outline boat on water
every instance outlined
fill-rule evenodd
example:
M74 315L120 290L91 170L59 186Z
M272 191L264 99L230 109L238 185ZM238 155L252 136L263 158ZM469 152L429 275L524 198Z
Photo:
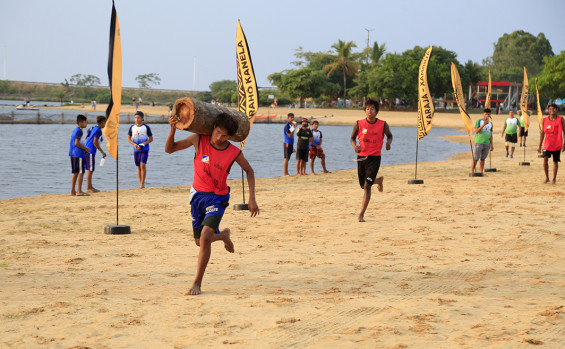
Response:
M15 108L18 110L39 110L39 108L33 105L26 106L24 105L19 105Z

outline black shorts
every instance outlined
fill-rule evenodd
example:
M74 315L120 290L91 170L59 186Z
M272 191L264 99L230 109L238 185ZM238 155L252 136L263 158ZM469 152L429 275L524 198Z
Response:
M293 144L285 143L283 145L283 149L284 159L290 159L293 152Z
M524 127L521 127L520 130L520 134L521 138L523 136L527 137L528 135L528 131L525 131L524 133Z
M308 162L308 158L309 152L308 148L304 148L306 149L297 149L296 155L296 159L299 160L303 160L306 162Z
M372 186L377 176L380 166L381 160L381 156L369 156L364 160L358 161L358 175L359 183L362 189L364 189L366 183L368 186ZM358 160L365 157L358 156Z
M511 143L517 143L518 139L518 137L517 133L513 133L515 134L506 134L505 137L505 141Z
M560 162L560 156L561 152L560 150L554 151L550 151L544 150L543 153L543 157L545 158L549 158L553 157L553 162Z

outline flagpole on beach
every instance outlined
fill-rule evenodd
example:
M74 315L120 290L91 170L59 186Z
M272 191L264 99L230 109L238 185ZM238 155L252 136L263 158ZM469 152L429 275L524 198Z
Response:
M255 115L259 104L258 95L258 90L247 40L242 28L238 19L236 33L236 55L238 102L238 109L248 117L250 124L250 130L255 119ZM234 204L234 210L249 210L248 204L245 203L245 192L244 171L242 167L242 182L243 204ZM240 148L243 151L247 138L240 142Z
M425 137L430 131L432 127L432 122L435 110L432 98L428 87L427 74L427 70L433 46L430 46L426 51L419 67L418 84L417 88L418 92L418 104L417 127L416 159L415 168L415 176L413 180L408 180L408 184L423 184L424 180L418 180L417 177L418 153L419 140Z
M131 234L130 226L126 225L119 225L119 168L118 145L118 134L119 130L122 84L122 64L121 41L119 23L114 1L112 7L109 44L108 73L111 98L108 106L106 110L107 123L103 130L107 143L108 152L116 161L116 225L106 225L103 233L115 235Z

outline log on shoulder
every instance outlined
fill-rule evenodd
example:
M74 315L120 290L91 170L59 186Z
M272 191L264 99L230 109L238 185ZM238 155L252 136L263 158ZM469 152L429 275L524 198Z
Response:
M172 113L180 119L180 122L176 124L177 129L184 130L199 134L210 135L213 130L214 121L219 114L224 113L232 117L238 125L237 133L230 137L230 141L240 142L247 138L250 130L250 124L249 120L245 114L241 112L214 104L204 102L188 97L177 100L173 107Z

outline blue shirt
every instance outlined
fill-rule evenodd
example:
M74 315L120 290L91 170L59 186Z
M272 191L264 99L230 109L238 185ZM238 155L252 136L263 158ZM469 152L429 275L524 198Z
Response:
M152 137L152 133L149 127L145 123L140 126L134 124L129 128L128 134L133 142L138 145L147 141ZM149 145L145 145L144 147L141 147L141 150L136 150L134 146L134 152L149 151Z
M294 144L294 136L289 137L287 133L291 133L290 129L291 125L292 124L288 122L285 124L284 131L284 143L293 144Z
M96 155L97 149L94 144L94 138L98 138L99 142L103 142L102 136L102 132L99 126L96 125L88 129L87 133L86 138L85 146L90 149L90 154L95 155Z
M70 142L69 152L69 156L86 159L85 158L85 154L84 150L80 148L75 145L75 140L79 139L79 143L83 135L83 132L81 128L77 126L73 131Z

